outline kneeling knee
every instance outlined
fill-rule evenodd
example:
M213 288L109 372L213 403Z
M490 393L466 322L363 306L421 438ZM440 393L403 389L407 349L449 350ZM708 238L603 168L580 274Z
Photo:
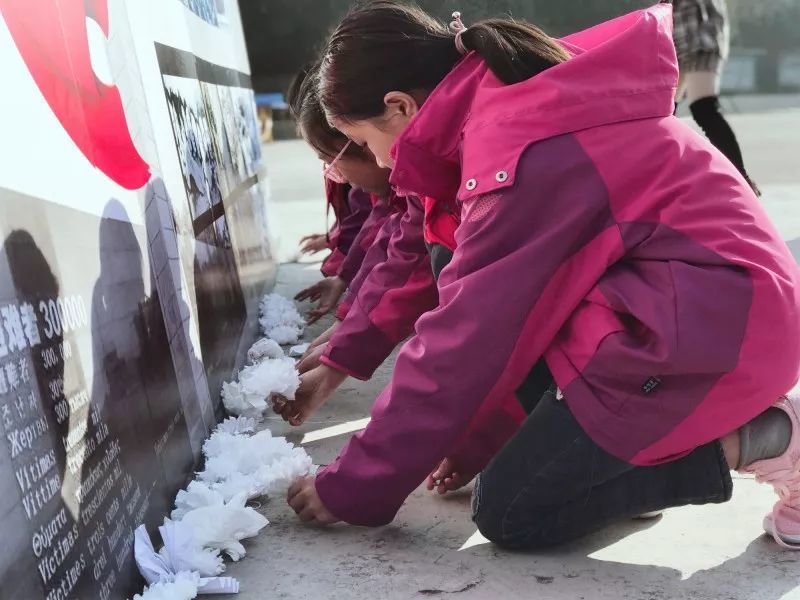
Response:
M481 535L492 543L502 548L513 550L527 549L532 547L527 539L530 533L529 527L519 527L508 519L513 505L510 500L502 498L488 490L478 481L473 492L472 509L472 519Z
M523 514L515 514L513 499L501 497L487 489L478 478L473 494L472 505L472 519L481 535L493 544L508 550L534 550L550 548L567 540L561 538L561 532L552 528L552 515L546 509L527 511Z

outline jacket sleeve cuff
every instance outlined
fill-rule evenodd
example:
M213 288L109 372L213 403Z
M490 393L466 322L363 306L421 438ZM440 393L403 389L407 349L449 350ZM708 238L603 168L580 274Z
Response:
M516 432L527 416L515 396L511 395L502 402L494 406L484 406L475 416L468 429L450 453L450 457L459 468L465 472L475 474L483 470L493 458Z
M320 358L320 362L330 367L357 379L364 381L368 380L369 378L362 375L345 366L338 363L328 357L327 355L323 354Z
M320 471L315 478L315 488L323 504L336 518L352 525L375 527L388 525L392 520L401 506L393 506L389 503L372 502L365 506L353 501L354 491L365 484L363 477L354 477L345 470L340 472L341 461L337 460Z
M345 319L352 305L352 304L347 298L341 302L337 308L334 315L337 320L342 321Z
M335 248L322 264L320 269L323 275L327 277L336 276L343 262L346 258L346 255L337 248Z
M371 378L374 372L392 352L398 343L391 339L365 316L359 312L349 315L347 319L333 335L321 360L331 366L362 380L367 380Z

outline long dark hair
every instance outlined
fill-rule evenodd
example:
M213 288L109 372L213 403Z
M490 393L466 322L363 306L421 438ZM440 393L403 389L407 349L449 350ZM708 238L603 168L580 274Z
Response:
M418 8L390 0L378 0L369 3L347 15L328 40L319 69L319 98L329 118L340 118L356 120L374 117L384 113L384 94L394 90L414 94L429 92L447 75L461 56L455 45L454 34L447 26ZM471 25L460 35L463 46L481 56L495 75L505 84L518 83L568 59L570 55L557 41L532 24L507 18L483 20Z
M309 145L322 154L333 157L337 156L348 141L347 137L329 124L318 97L318 84L319 62L306 64L295 76L287 92L287 101L291 115L294 119L299 133ZM359 146L351 144L345 153L349 156L372 160Z

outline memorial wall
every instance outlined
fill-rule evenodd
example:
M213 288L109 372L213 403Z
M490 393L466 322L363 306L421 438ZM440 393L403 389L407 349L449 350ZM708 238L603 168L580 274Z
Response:
M231 378L255 336L257 300L273 283L275 267L267 237L266 187L247 58L236 0L0 0L0 59L5 82L0 97L0 421L0 599L125 599L142 588L132 557L134 527L144 522L154 531L197 464L201 443L220 415L220 382Z

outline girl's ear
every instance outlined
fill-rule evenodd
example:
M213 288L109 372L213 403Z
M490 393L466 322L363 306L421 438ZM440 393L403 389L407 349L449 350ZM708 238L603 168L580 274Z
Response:
M400 116L409 121L419 110L419 105L413 96L404 92L394 91L390 91L384 97L384 103L386 107L385 118L390 119L396 116Z

